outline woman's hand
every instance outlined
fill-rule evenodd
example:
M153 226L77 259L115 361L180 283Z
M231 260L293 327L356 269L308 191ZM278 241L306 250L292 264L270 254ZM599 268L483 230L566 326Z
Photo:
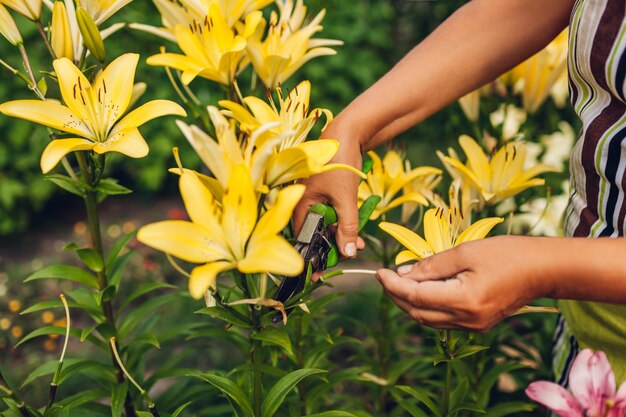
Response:
M357 249L364 249L364 241L358 237L358 215L357 196L359 177L355 174L346 170L334 170L313 176L302 182L307 186L306 191L294 212L295 230L299 231L311 206L318 203L329 204L335 209L338 217L338 225L335 236L338 247L343 256L349 258L356 256ZM362 163L361 146L359 141L351 134L350 129L344 129L340 127L340 121L337 117L323 133L322 138L339 140L340 146L338 152L329 163L340 163L352 166L360 170Z
M538 298L552 295L551 278L556 263L546 251L552 239L515 236L501 236L477 241L468 242L450 250L429 257L418 263L399 268L399 273L384 269L379 270L377 277L393 301L415 320L429 327L478 331L486 331L521 307Z

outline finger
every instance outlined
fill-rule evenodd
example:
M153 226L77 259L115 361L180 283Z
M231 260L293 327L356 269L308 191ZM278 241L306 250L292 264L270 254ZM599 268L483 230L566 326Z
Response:
M356 184L353 192L348 192L344 194L340 200L332 201L333 206L337 214L338 221L337 226L337 231L335 236L338 247L342 255L348 258L352 258L356 256L357 251L358 227L358 208L357 203Z
M462 328L454 323L454 317L449 313L441 311L435 310L418 309L402 299L394 296L390 294L389 296L399 308L406 312L412 319L425 326L440 329L460 329Z
M452 278L458 274L467 270L467 266L461 251L457 247L449 250L435 254L424 259L419 262L412 265L404 265L398 268L398 275L418 281L443 280Z
M458 305L465 298L462 290L461 281L455 279L444 281L424 281L422 282L405 277L399 275L393 271L385 269L379 269L377 273L376 277L383 286L387 293L401 299L417 308L444 311L452 311L453 307Z

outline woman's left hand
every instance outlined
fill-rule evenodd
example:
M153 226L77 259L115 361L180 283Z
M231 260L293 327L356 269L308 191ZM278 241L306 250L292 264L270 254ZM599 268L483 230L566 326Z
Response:
M550 280L555 264L549 250L550 239L518 236L501 236L465 243L447 251L433 255L415 264L399 268L399 273L385 269L379 270L376 276L396 304L414 319L422 324L435 328L458 329L477 331L486 331L521 307L537 298L549 296L552 291Z

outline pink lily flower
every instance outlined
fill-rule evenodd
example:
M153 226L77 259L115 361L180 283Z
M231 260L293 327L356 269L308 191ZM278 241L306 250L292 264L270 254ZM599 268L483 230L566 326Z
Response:
M533 400L545 406L561 417L626 417L626 382L624 382L616 393L616 384L615 377L605 353L600 351L594 353L591 349L583 349L576 358L571 368L569 378L570 391L554 383L546 381L540 381L531 383L526 390L526 394Z

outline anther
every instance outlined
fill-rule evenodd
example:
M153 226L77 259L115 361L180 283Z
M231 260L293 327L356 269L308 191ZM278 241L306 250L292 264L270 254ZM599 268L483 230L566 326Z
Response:
M104 78L103 78L102 82L104 90L105 95L107 93L107 89L106 84Z
M73 88L73 98L76 99L77 89L76 91L77 87L77 84L75 84Z

